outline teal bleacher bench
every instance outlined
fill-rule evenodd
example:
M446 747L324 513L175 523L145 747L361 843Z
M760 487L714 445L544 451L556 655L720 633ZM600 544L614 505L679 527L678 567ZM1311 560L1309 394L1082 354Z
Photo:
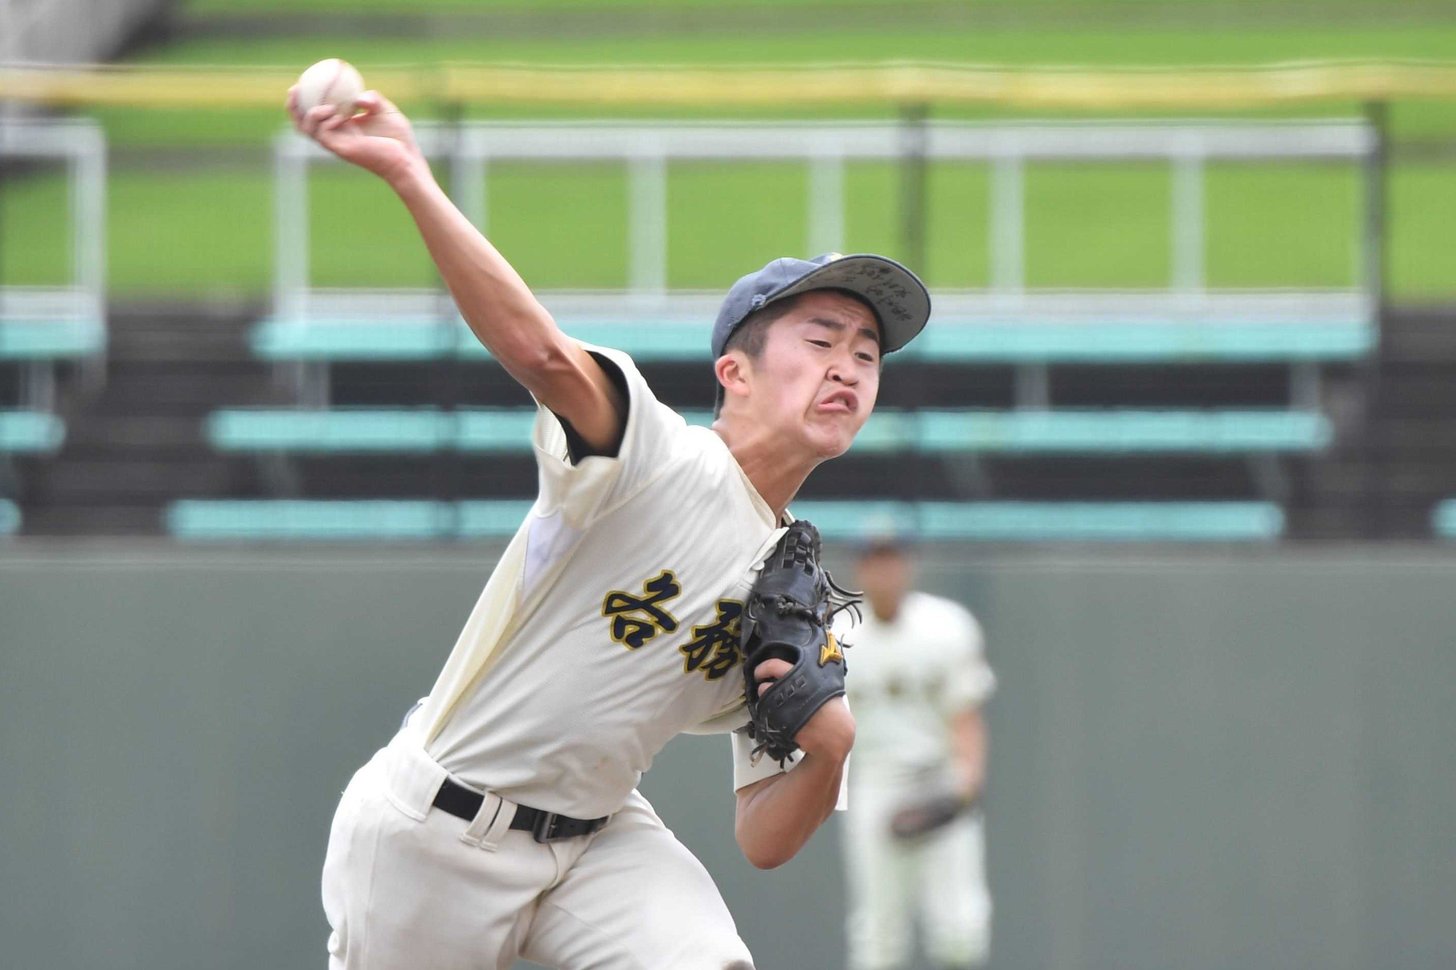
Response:
M1028 541L1189 542L1267 541L1281 537L1285 520L1279 506L1263 502L1160 502L1106 503L805 501L794 504L793 513L816 523L828 539L851 540L886 522L894 522L902 532L926 540ZM526 500L463 501L185 500L173 503L165 513L166 529L176 538L189 541L368 540L433 540L463 538L502 538L513 534L533 504Z
M1066 409L1056 410L877 412L870 418L853 446L856 454L889 452L1031 454L1231 453L1316 451L1327 446L1334 437L1330 421L1320 413L1285 410L1237 410L1179 411ZM205 432L215 448L225 451L331 453L528 452L535 412L526 408L479 409L448 412L430 408L411 409L332 409L318 410L228 409L211 414ZM691 424L710 426L712 413L695 409L682 415Z
M0 410L0 455L20 453L50 453L59 449L64 441L65 429L63 420L48 412L24 410Z
M1355 320L1328 322L1156 322L1124 323L1113 320L1093 323L1026 323L983 325L942 324L928 328L908 349L916 359L945 362L1027 364L1079 363L1096 364L1174 362L1292 362L1349 360L1364 356L1374 349L1375 331L1367 322Z
M25 320L8 319L0 321L0 360L42 361L93 356L106 348L106 330L103 322L88 320Z
M814 521L829 538L852 539L863 535L868 527L882 528L889 523L905 534L927 540L965 540L1010 542L1091 541L1203 542L1208 541L1268 541L1281 537L1286 521L1279 505L1257 501L1165 502L1020 502L1016 501L904 503L891 501L871 502L802 501L793 505L793 514Z
M1375 346L1376 330L1365 320L1242 322L1121 322L1116 320L1070 323L1012 322L990 324L938 319L916 341L895 355L894 360L1006 364L1208 362L1310 362L1352 360L1368 355ZM485 359L489 354L459 319L400 319L391 321L271 318L260 322L250 335L254 355L272 361L416 361L454 358ZM567 333L589 343L623 350L640 362L708 362L709 319L700 321L650 320L628 323L560 323Z
M20 400L24 408L45 411L55 407L56 366L64 360L81 361L87 383L97 386L104 375L99 365L107 340L105 324L102 320L80 319L28 319L24 317L0 316L0 362L19 366L22 378ZM4 294L0 294L0 305L5 301Z
M431 408L410 409L337 409L315 410L232 409L213 412L207 420L206 435L215 448L225 451L270 451L324 453L417 453L455 450L470 452L529 452L535 411L528 408L475 409L449 412ZM683 414L691 423L711 424L710 412L693 411Z
M1243 453L1261 451L1311 451L1326 447L1334 437L1331 424L1323 414L1286 410L1186 410L1061 409L1052 410L968 411L929 411L905 416L910 439L924 452L1065 453Z
M534 503L524 500L446 502L427 500L183 500L172 503L164 513L166 528L173 537L190 540L420 540L508 536L514 533Z
M1456 538L1456 499L1448 499L1437 504L1432 513L1432 525L1435 535L1442 538Z
M0 499L0 536L12 535L18 532L21 524L22 518L19 508L12 502L8 500Z
M313 318L302 320L271 318L260 322L251 333L251 346L256 357L278 361L415 361L449 359L489 359L489 353L460 319L398 319L386 321L339 318ZM694 323L649 320L634 324L568 323L563 326L571 335L591 344L623 350L639 361L708 361L708 322Z

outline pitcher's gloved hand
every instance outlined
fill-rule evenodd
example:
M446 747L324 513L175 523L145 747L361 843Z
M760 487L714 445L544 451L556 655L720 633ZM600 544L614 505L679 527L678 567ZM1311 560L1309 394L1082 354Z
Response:
M766 561L744 607L740 639L745 677L745 698L750 715L749 736L758 742L754 757L766 754L783 765L798 746L794 738L813 715L828 701L845 693L845 664L843 652L828 627L833 614L858 602L854 595L838 587L820 564L820 535L809 522L794 521ZM789 664L789 670L761 692L757 672L761 663L775 658Z

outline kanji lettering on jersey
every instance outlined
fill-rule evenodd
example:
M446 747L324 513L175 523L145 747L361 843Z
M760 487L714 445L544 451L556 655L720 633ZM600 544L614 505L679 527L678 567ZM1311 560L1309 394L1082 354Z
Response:
M717 602L717 617L711 624L692 626L693 639L678 648L684 656L684 673L701 670L707 680L715 680L722 677L736 666L742 658L739 645L742 602L724 599Z
M673 633L679 626L678 620L660 605L680 595L681 586L672 570L664 569L656 576L643 582L641 596L619 590L609 591L603 599L602 615L612 618L610 633L613 640L632 650L638 649L662 632Z

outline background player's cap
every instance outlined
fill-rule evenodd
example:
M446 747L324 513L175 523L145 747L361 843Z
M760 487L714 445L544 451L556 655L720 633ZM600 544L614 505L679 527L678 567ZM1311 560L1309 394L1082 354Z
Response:
M743 276L731 287L722 304L712 332L712 351L715 359L721 356L730 336L750 313L781 299L812 290L835 289L849 291L863 298L874 310L881 328L882 354L901 349L923 329L930 315L930 299L926 287L912 271L892 259L872 254L841 255L832 252L806 260L788 257L775 259L756 272Z
M852 544L855 553L859 558L888 553L908 555L914 547L914 532L904 513L887 511L869 515L862 523Z

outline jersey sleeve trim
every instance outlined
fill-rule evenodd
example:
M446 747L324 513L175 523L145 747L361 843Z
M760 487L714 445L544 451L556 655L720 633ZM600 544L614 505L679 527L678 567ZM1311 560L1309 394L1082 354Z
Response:
M620 451L632 409L631 395L626 378L619 366L603 353L587 350L589 354L620 393L625 408L615 445L609 450L598 450L586 441L577 431L568 419L555 412L551 412L562 428L567 448L567 460L574 465L579 464L586 457L616 458Z
M614 370L621 379L628 407L616 455L584 453L572 447L569 424L539 403L532 439L540 477L536 513L544 515L559 513L576 528L583 528L651 483L682 454L681 441L687 423L670 408L658 401L628 355L613 350L580 344L610 375Z

